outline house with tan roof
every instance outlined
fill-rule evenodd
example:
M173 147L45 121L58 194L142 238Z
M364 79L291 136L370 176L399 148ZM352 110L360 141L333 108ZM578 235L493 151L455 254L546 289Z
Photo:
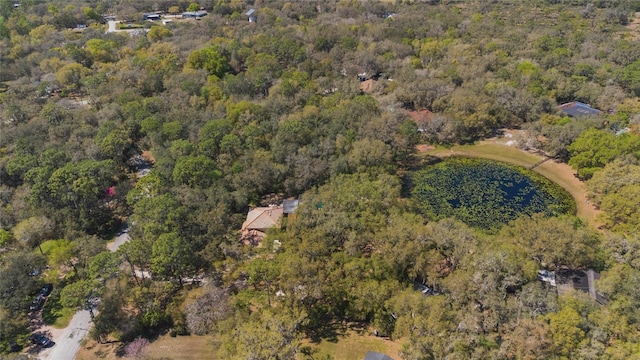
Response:
M431 120L432 116L432 112L427 109L423 109L425 110L413 111L407 111L407 115L418 125L418 131L423 132L425 131L426 124Z
M281 218L284 212L284 207L282 206L271 205L267 207L258 207L250 210L245 221L242 226L241 233L241 240L246 244L259 244L266 235L266 230L270 228L279 228L281 224Z

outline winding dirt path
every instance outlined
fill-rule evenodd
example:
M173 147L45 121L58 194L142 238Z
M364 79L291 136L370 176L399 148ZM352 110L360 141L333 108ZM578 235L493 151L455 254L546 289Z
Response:
M519 149L515 145L515 141L501 137L482 141L474 145L467 145L455 146L449 149L435 149L422 152L422 154L440 157L445 157L458 155L463 156L482 158L504 162L524 167L530 167L538 163L532 170L556 183L569 192L575 200L577 209L577 216L596 230L603 224L599 219L600 210L596 209L588 200L587 193L583 182L575 176L575 172L569 165L552 160L541 162L545 157Z

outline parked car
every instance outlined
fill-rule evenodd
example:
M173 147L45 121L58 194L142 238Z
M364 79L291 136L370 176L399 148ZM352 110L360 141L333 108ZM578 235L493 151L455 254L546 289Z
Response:
M32 311L36 311L40 310L43 306L46 300L45 299L42 295L39 294L33 301L29 309Z
M46 297L50 295L53 289L53 285L51 284L45 284L41 290L40 294L42 297Z
M11 342L10 343L10 352L20 352L22 350L22 346L13 341Z
M50 347L56 344L44 335L35 333L31 335L30 339L32 343L43 347Z

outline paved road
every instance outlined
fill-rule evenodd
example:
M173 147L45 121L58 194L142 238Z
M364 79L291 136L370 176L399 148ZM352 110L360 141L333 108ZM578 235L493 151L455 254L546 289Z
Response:
M91 317L88 310L83 310L76 313L70 322L68 327L62 330L61 334L54 339L56 344L51 348L46 349L39 353L38 357L43 360L69 360L74 359L76 354L80 348L82 340L87 336L90 326Z
M107 244L107 249L113 252L117 251L119 247L130 240L129 235L128 229L128 225L126 224L125 224L121 233L116 238L114 241Z
M80 348L80 344L88 334L91 324L91 317L89 311L85 310L80 310L75 314L67 327L63 329L57 329L50 327L46 327L42 330L47 330L52 333L55 344L52 348L46 349L42 351L38 354L39 359L44 360L70 360L74 359L76 354ZM128 225L125 224L121 233L113 242L107 244L107 248L114 253L121 245L130 240L128 230Z
M117 23L119 23L119 21L108 21L108 28L106 32L108 33L125 32L131 34L143 35L149 31L149 29L142 29L138 28L130 29L117 29Z
M108 28L107 33L119 32L118 31L116 28L117 21L108 21Z

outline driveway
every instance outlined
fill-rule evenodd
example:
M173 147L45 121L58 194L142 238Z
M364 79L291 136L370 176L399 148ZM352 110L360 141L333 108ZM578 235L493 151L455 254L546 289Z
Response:
M126 223L123 227L122 232L116 238L113 242L107 243L107 249L113 252L117 251L119 247L130 240L129 235L129 229L127 224Z
M107 33L109 33L118 32L116 24L117 24L117 21L108 21L108 28Z
M57 329L50 326L44 326L41 330L48 331L52 334L53 341L56 343L52 348L45 349L38 354L38 358L42 360L70 360L74 359L76 354L80 348L82 342L86 337L91 327L91 317L88 310L80 310L75 314L66 328L62 329ZM128 225L124 224L122 231L115 241L107 244L107 248L114 253L121 245L130 240L128 230Z
M106 32L106 33L110 33L125 32L130 34L131 35L142 35L146 34L149 30L150 29L142 29L138 28L130 29L117 29L117 25L120 21L108 21L108 28Z
M67 328L55 332L59 333L54 339L55 345L51 348L45 349L38 354L39 359L46 360L69 360L74 359L76 354L80 348L82 342L89 332L91 319L89 311L85 310L81 310L76 313L71 320Z

